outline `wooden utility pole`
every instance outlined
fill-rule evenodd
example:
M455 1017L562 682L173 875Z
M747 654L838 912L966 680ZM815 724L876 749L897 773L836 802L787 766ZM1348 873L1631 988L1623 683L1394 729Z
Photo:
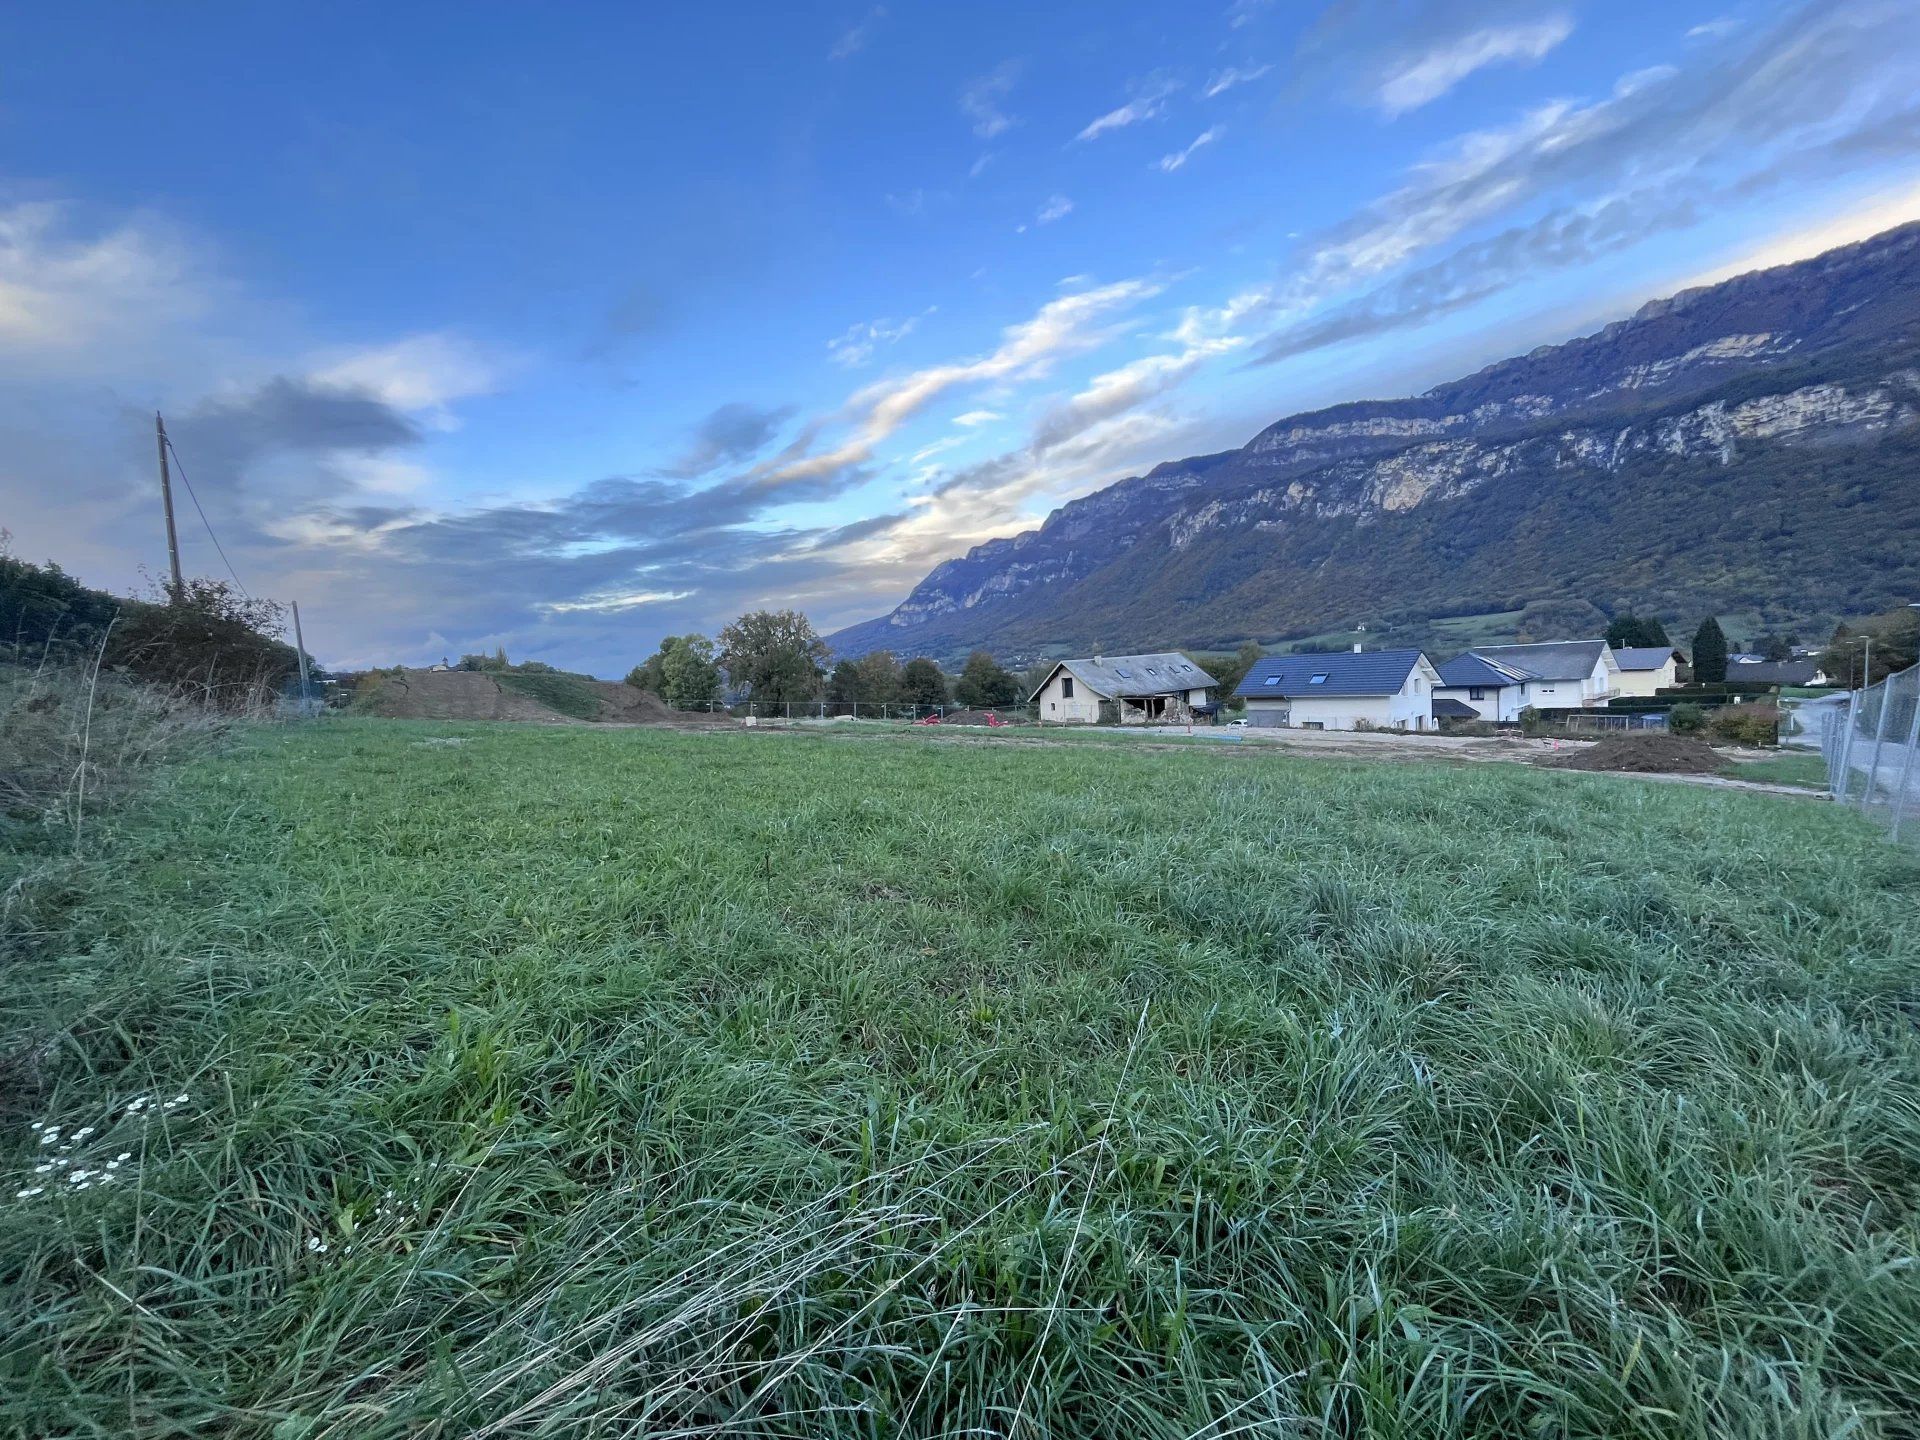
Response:
M170 482L168 455L168 443L161 414L156 410L155 420L160 482L163 502L170 569L170 602L177 605L183 602L184 590Z
M304 717L308 711L309 699L309 676L307 654L305 650L297 601L290 603L296 638L296 648L300 675L301 713Z

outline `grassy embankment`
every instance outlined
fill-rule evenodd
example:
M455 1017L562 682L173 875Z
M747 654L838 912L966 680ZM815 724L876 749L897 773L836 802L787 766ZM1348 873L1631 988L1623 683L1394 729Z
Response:
M348 720L255 736L240 751L169 773L41 907L0 971L11 1054L0 1154L0 1433L386 1435L1727 1436L1912 1433L1920 1387L1920 1042L1912 1025L1920 866L1845 813L1780 798L1488 767L1431 768L1062 746L990 747L776 735L453 727Z

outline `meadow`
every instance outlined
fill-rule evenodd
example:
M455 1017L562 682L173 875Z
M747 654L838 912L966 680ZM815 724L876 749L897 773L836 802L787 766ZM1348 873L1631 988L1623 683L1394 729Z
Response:
M1920 1424L1919 861L1820 801L1501 766L1378 765L1218 750L959 743L927 732L849 736L329 721L245 732L222 752L169 768L93 824L81 853L54 835L0 858L7 921L0 981L0 1433L24 1435L417 1436L1695 1437L1912 1435Z

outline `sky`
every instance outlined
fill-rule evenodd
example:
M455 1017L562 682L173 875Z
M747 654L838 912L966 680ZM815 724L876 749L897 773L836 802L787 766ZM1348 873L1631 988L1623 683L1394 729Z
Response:
M330 667L426 662L482 649L618 677L672 633L711 633L748 608L801 608L823 632L891 609L933 565L1159 461L1236 446L1285 414L1350 399L1403 394L1595 326L1682 286L1804 256L1920 216L1920 6L1908 0L1722 4L1714 0L1099 0L1095 3L459 4L29 5L0 12L0 340L0 523L12 552L127 593L166 573L151 416L162 410L192 493L178 496L185 568L301 605L308 646Z

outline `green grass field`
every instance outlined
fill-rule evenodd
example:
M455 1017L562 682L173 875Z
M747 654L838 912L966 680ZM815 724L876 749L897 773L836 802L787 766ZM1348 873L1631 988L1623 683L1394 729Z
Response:
M0 1110L0 1434L330 1436L1814 1437L1912 1435L1920 1418L1919 864L1850 815L1804 800L1504 767L1379 766L1211 751L955 744L940 738L328 723L251 733L237 750L166 773L75 862L51 848L6 859L10 898Z

